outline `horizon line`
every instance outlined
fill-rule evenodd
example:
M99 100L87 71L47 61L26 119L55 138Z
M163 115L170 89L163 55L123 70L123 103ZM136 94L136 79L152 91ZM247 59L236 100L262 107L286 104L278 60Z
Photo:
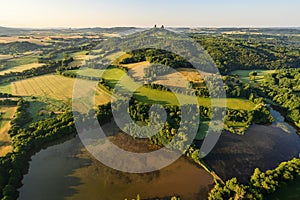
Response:
M90 29L101 28L105 29L114 28L152 28L155 26L125 26L92 26L72 27L23 27L5 26L1 26L0 24L0 28L19 29L37 29L41 30L58 29ZM282 28L291 29L299 29L300 27L300 26L166 26L164 25L165 28L186 28L190 29L205 28L213 28L217 29L228 28L243 28L256 29L254 28L261 29L265 28L268 29L272 29L270 28L278 29ZM161 24L156 27L160 28Z

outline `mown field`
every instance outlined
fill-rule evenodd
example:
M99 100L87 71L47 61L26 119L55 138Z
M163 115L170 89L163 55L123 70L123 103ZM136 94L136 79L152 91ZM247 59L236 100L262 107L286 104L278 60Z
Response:
M0 156L3 156L12 151L11 143L11 139L9 135L8 136L8 131L10 128L10 122L15 114L16 108L15 106L0 106Z
M42 76L39 76L23 80L12 82L12 94L20 96L31 96L48 97L59 100L62 100L67 103L71 104L73 93L75 79L61 76L57 75L46 75ZM102 104L108 102L110 99L110 97L107 93L103 92L100 89L96 91L95 102L98 104ZM83 84L81 90L86 86ZM86 83L90 83L90 81L86 81Z
M276 71L274 70L236 70L232 72L229 74L234 75L238 75L241 80L246 83L252 83L254 82L250 80L250 78L249 73L253 72L257 72L257 76L255 76L255 82L260 82L262 81L264 76L268 74L273 73Z

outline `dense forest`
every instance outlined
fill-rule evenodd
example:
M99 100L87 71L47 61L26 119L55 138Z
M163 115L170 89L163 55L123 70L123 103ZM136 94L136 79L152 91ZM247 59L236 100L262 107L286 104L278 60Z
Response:
M277 73L266 75L264 78L264 82L262 83L260 88L262 95L264 95L280 105L282 107L280 108L286 115L288 120L300 127L300 92L299 94L300 88L300 68L296 69L282 69L275 72Z
M203 36L195 34L193 38L197 40L214 60L222 74L227 74L232 71L240 69L275 69L296 67L300 67L300 62L299 58L300 54L299 45L296 46L292 44L288 45L286 44L282 44L282 40L276 40L276 38L266 39L265 40L252 38L235 38L223 36L209 36L207 35ZM259 38L264 38L263 36Z

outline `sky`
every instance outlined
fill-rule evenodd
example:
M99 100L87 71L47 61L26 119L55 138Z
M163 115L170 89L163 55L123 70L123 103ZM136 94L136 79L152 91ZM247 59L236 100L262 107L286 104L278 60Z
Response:
M300 27L300 0L0 0L1 9L0 14L0 26L11 27L42 28L47 28L70 27L74 28L83 27L108 27L123 26L150 27L155 24L159 25L163 24L169 27Z

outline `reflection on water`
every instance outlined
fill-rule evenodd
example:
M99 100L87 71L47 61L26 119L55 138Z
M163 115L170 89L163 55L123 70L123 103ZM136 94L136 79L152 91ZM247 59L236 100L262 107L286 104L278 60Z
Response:
M249 178L257 167L263 170L274 168L282 161L286 161L298 156L300 152L300 139L293 127L284 122L284 118L277 112L271 109L271 113L276 121L271 126L256 125L252 125L244 136L233 134L226 132L222 134L217 144L213 150L208 156L204 158L204 161L216 171L220 177L226 180L237 176L240 182L247 182Z
M135 198L138 193L143 198L166 197L166 196L179 195L184 199L206 199L208 192L213 185L213 180L210 174L190 161L185 158L181 158L171 165L159 171L143 174L131 174L118 171L105 166L91 157L83 147L78 137L61 144L56 145L43 150L31 158L29 174L24 176L23 186L20 190L20 200L26 200L30 199L57 200L65 199L114 200L127 198L130 199Z
M286 123L284 118L279 112L272 109L270 110L272 117L273 115L274 121L274 123L270 126L277 127L288 133L295 133L293 134L297 133L297 129L296 131L290 124Z

